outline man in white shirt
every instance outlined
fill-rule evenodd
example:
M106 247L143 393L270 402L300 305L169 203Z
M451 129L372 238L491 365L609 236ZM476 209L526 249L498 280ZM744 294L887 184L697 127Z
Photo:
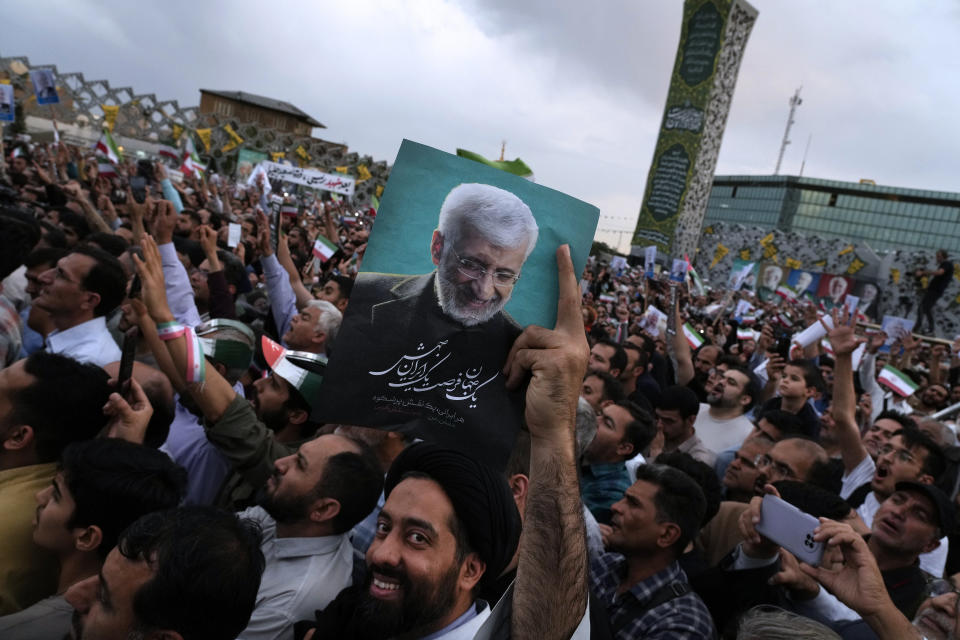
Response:
M340 591L351 584L353 573L353 548L348 534L351 529L373 509L380 494L383 481L381 466L369 447L351 438L330 434L305 442L295 454L277 460L275 473L268 482L259 506L245 510L240 515L259 524L263 532L262 549L266 563L257 597L257 603L247 627L238 637L245 640L292 639L294 622L325 608Z
M753 424L744 414L751 408L758 394L758 386L752 374L743 367L736 367L722 361L716 368L716 373L707 382L707 403L702 405L694 425L697 435L705 446L715 453L739 446L753 429Z
M81 246L57 262L56 266L40 275L40 292L33 304L49 313L55 330L46 337L46 351L65 355L82 362L88 362L101 366L121 359L121 351L106 327L105 316L114 310L125 297L127 280L123 267L116 258L102 250L88 246Z

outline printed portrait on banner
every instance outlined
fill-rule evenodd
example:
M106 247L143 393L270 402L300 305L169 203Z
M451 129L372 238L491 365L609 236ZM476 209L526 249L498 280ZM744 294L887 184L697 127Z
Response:
M502 171L405 140L395 162L338 337L334 343L320 395L320 417L325 422L386 428L466 450L497 468L504 468L522 417L522 390L507 392L502 369L513 342L528 323L552 327L556 317L557 273L555 250L563 243L570 244L577 274L583 269L599 215L597 208Z

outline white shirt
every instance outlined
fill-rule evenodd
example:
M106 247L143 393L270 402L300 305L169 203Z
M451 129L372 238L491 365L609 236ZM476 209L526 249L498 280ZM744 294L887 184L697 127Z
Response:
M842 484L840 493L840 497L845 500L850 497L854 490L866 483L871 481L876 469L875 463L869 455L865 455L863 460L852 470L848 473L844 474L841 480Z
M276 522L260 507L252 507L239 514L244 518L257 522L263 530L263 541L261 546L266 562L254 609L248 627L237 637L244 640L293 639L293 623L299 620L312 618L315 610L325 608L341 590L352 584L353 548L347 533L321 537L300 537L278 538L276 534Z
M107 329L105 317L100 316L74 326L63 331L54 330L46 338L46 352L61 354L84 363L91 363L101 367L121 359L121 350Z
M709 415L709 404L701 403L700 408L694 426L696 434L707 448L716 453L732 448L738 448L753 429L753 424L744 414L732 419L718 420Z

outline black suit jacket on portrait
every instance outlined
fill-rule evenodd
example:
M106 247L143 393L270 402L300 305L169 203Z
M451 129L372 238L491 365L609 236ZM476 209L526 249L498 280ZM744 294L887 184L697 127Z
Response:
M522 419L521 394L506 391L501 371L510 347L522 328L504 311L482 324L468 328L442 313L435 290L435 273L413 276L361 272L356 281L346 313L331 354L320 393L319 416L326 422L388 428L407 432L421 438L465 450L498 469L504 468Z

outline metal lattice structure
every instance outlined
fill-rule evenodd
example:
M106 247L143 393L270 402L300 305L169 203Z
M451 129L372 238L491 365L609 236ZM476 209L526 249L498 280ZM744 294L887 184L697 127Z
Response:
M347 174L357 178L354 204L364 205L381 192L389 176L390 168L385 161L374 161L371 156L348 151L344 145L273 129L254 122L245 122L211 113L201 113L197 106L181 107L177 100L160 100L152 93L137 94L131 87L112 87L107 80L87 80L81 72L61 73L54 64L32 65L26 56L5 57L0 54L0 76L5 76L14 87L17 102L25 114L45 118L54 117L58 121L97 132L104 119L103 105L119 107L113 130L114 134L155 145L172 141L175 128L186 130L211 129L209 150L205 150L199 138L196 142L200 155L212 160L218 166L231 167L240 148L266 153L284 153L287 158L297 161L302 159L297 150L301 148L308 156L307 165L331 172L346 169ZM37 105L29 75L30 70L41 68L53 70L60 99L59 105ZM229 125L243 140L243 144L224 151L232 139L224 125ZM368 170L370 178L362 179Z

